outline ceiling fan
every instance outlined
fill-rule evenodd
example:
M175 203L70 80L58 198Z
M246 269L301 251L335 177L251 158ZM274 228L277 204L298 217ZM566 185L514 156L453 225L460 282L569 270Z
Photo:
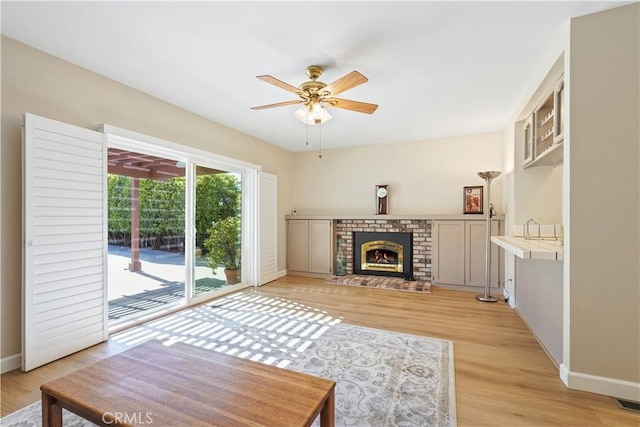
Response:
M256 76L261 80L298 95L301 99L254 107L251 108L255 110L259 110L297 104L304 104L293 114L302 122L313 125L323 123L333 118L324 107L332 107L355 111L362 113L371 114L376 111L378 105L369 103L338 98L333 96L369 81L366 77L357 71L352 71L328 85L317 80L323 72L323 67L316 65L312 65L306 68L306 74L312 80L302 83L298 88L269 75Z

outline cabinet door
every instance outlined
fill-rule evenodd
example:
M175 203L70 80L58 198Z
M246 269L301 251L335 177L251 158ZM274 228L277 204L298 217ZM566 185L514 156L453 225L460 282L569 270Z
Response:
M535 137L534 142L534 159L538 157L552 146L554 139L554 131L553 127L554 121L554 93L551 93L538 108L534 111L534 133Z
M288 242L287 249L288 261L287 265L289 270L296 271L308 271L309 267L309 220L288 220Z
M465 285L483 287L485 283L486 267L486 221L466 221L465 234L466 257L465 274ZM497 245L491 244L491 288L497 288L500 282L499 271L499 249ZM499 221L493 220L491 226L491 235L499 235Z
M309 245L308 249L309 253L309 272L313 273L330 274L332 270L332 247L331 243L332 229L330 220L309 220Z
M562 76L555 87L554 94L554 109L555 111L553 129L554 127L554 144L557 144L563 141L564 137L564 80Z
M523 161L524 165L528 164L534 159L533 155L534 153L533 149L534 141L534 131L533 114L524 121L523 127L524 159Z
M432 256L433 278L433 283L447 284L452 285L464 285L465 257L465 221L434 221L433 226L433 252Z

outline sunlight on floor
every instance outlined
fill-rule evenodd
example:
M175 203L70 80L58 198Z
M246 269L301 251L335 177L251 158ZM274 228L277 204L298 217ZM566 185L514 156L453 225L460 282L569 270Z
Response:
M334 325L342 321L330 316L324 311L281 298L268 297L239 293L150 322L112 336L111 341L125 349L152 339L163 341L165 345L181 342L268 364L274 364L279 367L285 367L302 352Z

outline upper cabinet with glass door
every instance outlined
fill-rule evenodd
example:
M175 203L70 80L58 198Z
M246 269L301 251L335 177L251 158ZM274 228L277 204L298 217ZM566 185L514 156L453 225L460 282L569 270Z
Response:
M533 113L525 120L523 130L524 152L524 163L525 165L529 163L533 160L533 148L534 134L533 117Z
M523 140L525 145L524 150L524 167L553 165L563 160L563 152L562 143L564 139L564 81L562 75L553 91L546 96L542 102L533 112L529 119L525 122Z

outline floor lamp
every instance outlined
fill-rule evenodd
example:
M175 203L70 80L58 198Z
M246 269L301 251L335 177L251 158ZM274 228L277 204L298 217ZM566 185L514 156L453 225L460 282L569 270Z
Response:
M475 296L477 300L483 302L496 302L497 298L490 295L491 275L491 220L492 214L490 194L490 187L492 179L497 177L502 173L498 171L486 171L484 172L478 172L478 176L486 180L487 194L487 200L486 207L487 205L486 220L486 266L484 290L484 294Z

